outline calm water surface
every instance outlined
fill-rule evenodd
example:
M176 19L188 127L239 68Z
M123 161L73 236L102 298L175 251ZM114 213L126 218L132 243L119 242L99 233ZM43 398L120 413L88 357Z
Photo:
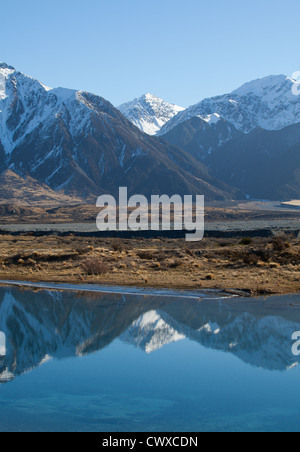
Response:
M254 299L218 299L213 295L197 298L151 295L81 293L10 288L0 288L0 333L0 365L0 431L101 431L106 432L147 431L300 431L300 369L297 365L299 360L292 353L292 333L300 330L300 295Z

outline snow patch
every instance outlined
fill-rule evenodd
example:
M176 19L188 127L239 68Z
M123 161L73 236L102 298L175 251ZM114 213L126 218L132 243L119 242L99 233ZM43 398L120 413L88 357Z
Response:
M220 115L216 113L213 114L204 116L199 115L197 116L206 122L210 125L215 124L217 124L221 119Z

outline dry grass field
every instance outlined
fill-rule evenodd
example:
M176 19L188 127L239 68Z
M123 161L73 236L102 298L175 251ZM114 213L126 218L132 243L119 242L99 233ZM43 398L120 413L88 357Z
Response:
M137 239L125 240L76 237L71 235L67 237L48 236L39 238L28 235L15 237L3 234L0 238L0 280L20 280L38 282L89 283L143 287L198 290L211 288L244 291L250 295L291 293L300 291L300 240L286 236L279 236L272 239L259 238L229 239L205 239L201 242L189 244L183 240L155 239Z

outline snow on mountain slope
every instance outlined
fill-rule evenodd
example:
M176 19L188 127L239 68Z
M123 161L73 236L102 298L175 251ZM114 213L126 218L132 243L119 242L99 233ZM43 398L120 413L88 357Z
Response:
M217 115L209 115L205 121L204 117L196 116L172 129L171 131L164 135L164 139L171 143L180 147L190 154L194 156L197 160L207 164L206 161L210 155L215 153L223 144L229 141L245 135L237 130L234 126L224 119Z
M26 136L30 135L36 128L43 128L46 132L50 122L61 117L69 116L69 125L72 136L75 140L77 133L82 130L89 118L89 110L95 110L94 106L84 98L84 93L62 88L52 89L44 85L38 81L17 71L4 63L0 63L0 138L6 154L11 154L14 149L25 140ZM79 110L78 106L84 107Z
M217 114L230 123L237 129L245 134L258 127L270 130L278 130L293 124L300 122L300 99L292 93L292 89L296 81L283 75L277 76L270 76L247 83L238 89L229 94L206 99L180 113L163 126L158 135L165 135L180 124L189 120L194 117L200 116L203 119L209 115Z
M28 175L56 191L63 191L69 195L92 201L102 194L107 193L117 196L119 186L127 186L129 195L140 193L150 197L154 192L170 194L191 194L200 193L211 199L232 198L232 189L210 177L208 170L180 149L160 139L145 134L134 126L120 111L102 97L90 93L61 88L51 89L36 80L21 73L4 63L0 63L1 94L0 101L0 172L11 170L23 178Z
M168 103L157 97L150 94L146 94L139 98L133 100L118 107L122 114L141 130L150 135L155 135L162 127L165 124L176 115L180 112L184 111L184 108Z
M7 97L6 92L6 82L10 74L11 74L15 71L14 68L13 68L9 66L4 63L0 63L0 100L4 99Z

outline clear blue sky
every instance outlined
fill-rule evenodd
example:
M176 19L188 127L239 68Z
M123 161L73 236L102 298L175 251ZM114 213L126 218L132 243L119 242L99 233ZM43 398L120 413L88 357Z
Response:
M294 71L300 70L299 46L300 32L300 1L288 2L281 0L82 0L2 0L0 5L1 17L1 41L0 60L5 62L53 87L62 86L89 91L103 96L116 105L148 92L158 95L168 101L184 106L196 103L204 98L231 91L243 83L266 75L284 73L291 76Z

